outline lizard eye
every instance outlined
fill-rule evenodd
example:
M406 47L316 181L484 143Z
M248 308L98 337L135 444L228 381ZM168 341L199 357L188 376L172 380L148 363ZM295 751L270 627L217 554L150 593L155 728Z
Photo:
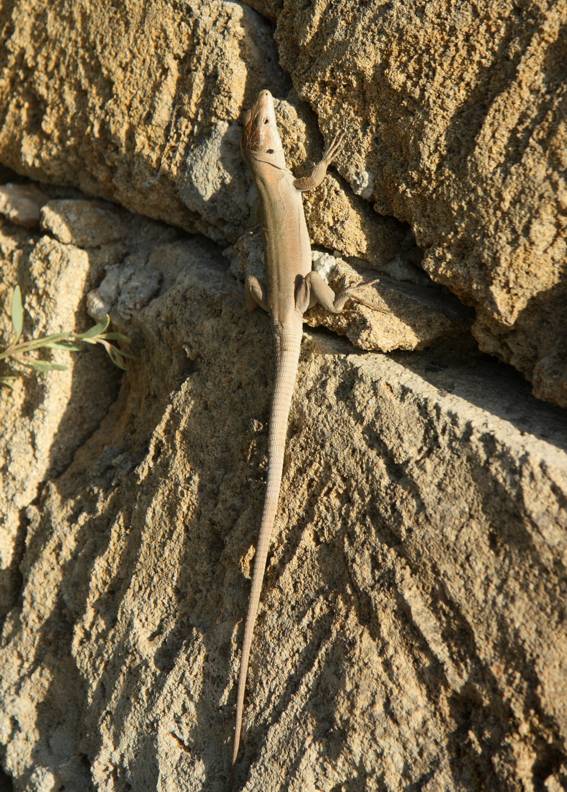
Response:
M275 153L274 152L274 150L270 148L271 149L267 149L266 153L271 154Z
M267 124L269 121L269 119L267 118L264 119L264 124Z

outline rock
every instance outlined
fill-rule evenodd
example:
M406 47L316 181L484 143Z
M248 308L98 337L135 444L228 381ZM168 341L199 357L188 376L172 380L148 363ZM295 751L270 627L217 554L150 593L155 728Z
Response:
M279 96L288 90L288 80L277 65L270 27L257 13L239 3L216 0L193 0L182 7L170 0L157 0L147 14L134 4L124 16L94 2L62 11L59 5L46 6L41 0L21 0L0 11L2 42L6 62L0 77L0 106L4 117L0 132L0 161L21 173L53 183L76 186L87 193L109 199L125 207L191 230L199 229L217 239L237 238L249 211L238 195L238 186L246 183L234 126L244 108L266 84ZM24 61L34 67L22 70Z
M97 426L115 395L117 375L101 349L90 349L78 354L52 350L49 359L67 368L63 371L54 371L44 374L19 370L20 375L13 381L11 389L0 387L0 410L3 428L0 438L0 457L3 461L0 502L0 616L4 616L14 603L20 578L19 564L24 548L27 520L26 509L35 499L42 481L62 471L69 463L75 450ZM22 287L25 309L24 340L68 330L84 331L83 307L85 291L93 286L97 272L85 251L70 245L63 245L51 238L16 234L7 224L0 229L0 264L6 288L2 296L5 305L19 278ZM9 338L8 312L3 310L2 338ZM3 363L2 374L17 373L17 368Z
M413 236L406 226L390 218L377 216L364 201L352 193L337 175L334 166L327 177L317 190L304 192L305 213L312 243L337 251L344 255L357 257L367 262L367 266L382 270L400 253L418 262L421 258ZM289 167L298 175L309 173L314 163L320 160L324 149L318 142L315 118L298 99L294 92L290 92L288 99L276 102L276 112Z
M246 0L246 4L271 20L275 20L282 7L283 0Z
M0 220L0 266L4 281L0 298L5 306L11 298L12 287L19 281L24 295L25 310L24 339L35 338L64 330L82 331L94 323L85 315L85 295L100 283L107 268L109 275L105 282L110 282L118 261L124 261L120 282L121 299L114 304L103 303L104 310L92 314L95 321L100 321L108 311L121 326L159 291L159 285L170 288L180 265L179 232L108 206L103 210L97 201L60 199L49 201L42 210L42 229L58 235L59 239L37 234ZM102 349L96 347L74 354L52 350L48 358L68 367L65 371L22 373L12 382L12 391L0 387L0 408L5 429L0 439L0 457L4 462L0 500L0 617L11 608L17 596L18 566L23 549L23 533L28 522L26 507L33 503L44 480L54 477L68 466L76 449L101 421L116 394L119 371L111 365ZM9 312L5 310L0 313L0 330L3 343L10 335ZM200 240L194 243L194 249L204 252L207 246ZM119 230L121 239L117 250L116 234ZM15 368L4 366L2 375ZM87 246L81 249L76 243L80 241ZM170 250L177 249L177 257Z
M0 214L7 218L10 222L28 229L38 227L41 207L49 200L47 195L35 185L6 183L0 186Z
M345 2L328 8L320 2L307 6L298 0L255 0L249 5L276 22L280 61L292 78L297 93L289 93L288 77L278 66L270 27L256 12L236 2L193 0L182 15L171 0L160 0L149 15L133 13L119 20L93 4L69 11L70 16L35 0L21 0L2 11L6 64L0 84L4 124L0 132L0 161L18 172L81 189L190 230L199 230L220 243L234 242L247 226L251 208L249 178L238 157L239 116L261 87L268 85L277 96L289 96L280 113L294 165L306 137L317 157L316 123L320 124L327 142L340 127L347 130L348 144L337 165L343 179L331 177L318 196L307 197L307 216L314 242L381 268L398 254L400 245L414 245L405 224L409 224L424 255L422 265L431 277L477 311L473 331L480 348L510 363L532 381L537 395L567 407L566 363L560 340L565 332L564 312L552 308L565 297L565 247L558 210L564 200L559 155L565 142L560 119L561 49L561 6L541 0L518 10L509 0L497 7L485 0L474 12L429 4L425 10L397 0L391 4ZM297 102L297 94L316 111L317 120ZM373 217L365 200L389 218ZM34 66L22 71L22 61Z
M44 206L41 212L41 226L42 230L51 234L63 244L71 244L84 248L96 247L120 240L126 233L119 213L111 207L89 200L60 199L51 201Z
M278 67L270 29L258 15L240 3L194 0L180 19L175 4L161 0L148 21L131 14L128 26L116 25L97 7L75 19L72 27L40 3L28 0L4 15L13 27L8 46L10 69L18 70L18 79L4 99L9 122L0 137L0 159L20 172L62 184L71 184L158 219L203 232L218 242L235 241L249 224L253 201L249 195L251 179L241 157L239 117L266 84L279 96L288 94L288 80ZM315 242L380 265L393 258L407 239L409 230L390 218L378 218L368 205L350 193L334 175L315 196L306 196L307 216ZM278 109L293 167L320 156L316 119L292 94ZM28 19L32 15L49 18L50 27L63 26L60 37L29 37ZM20 93L41 103L42 125L25 125ZM21 57L34 61L35 69L22 80L18 64ZM71 46L78 57L72 61L56 55L58 40L65 51ZM84 79L95 81L85 105ZM138 38L154 42L150 49L134 46ZM106 46L86 46L102 37ZM112 102L102 99L111 94Z
M101 283L87 295L87 312L95 321L100 322L108 313L117 326L123 327L159 294L160 290L170 288L184 267L187 256L202 255L205 260L218 256L218 250L201 238L194 238L189 246L183 238L165 242L158 238L150 245L146 244L140 249L138 245L133 244L134 236L131 227L129 237L133 251L124 256L120 263L106 268L106 274Z
M439 349L405 354L354 353L346 342L307 330L292 411L279 521L275 531L252 658L246 718L248 729L236 780L242 789L338 789L359 783L366 788L481 789L560 789L565 777L567 639L562 621L564 566L567 559L567 433L561 411L536 401L512 370L486 358ZM107 277L118 283L108 306L128 305L132 261L144 237L146 268L160 269L159 292L123 317L136 354L115 403L100 399L97 428L81 436L70 461L18 502L20 591L5 621L0 652L0 730L4 765L17 790L59 788L218 790L226 789L240 643L263 495L272 362L269 318L243 311L241 291L215 246L193 236L159 241L159 226L144 233L128 224L128 256ZM45 237L35 243L36 279L50 286L42 304L57 312L56 294L70 306L80 289L71 267L56 269L53 256L80 250ZM90 412L107 375L93 366L74 375L73 386ZM20 437L11 475L23 486L35 448L33 434ZM7 425L13 434L27 427L15 411ZM43 431L59 433L55 410ZM72 280L55 291L59 276ZM39 398L33 414L47 407Z
M354 346L363 350L389 352L396 350L413 350L425 348L448 339L469 339L470 317L456 299L434 286L401 284L385 275L377 278L369 271L354 267L343 260L323 253L315 253L313 268L323 274L336 294L345 288L360 287L342 314L330 314L320 307L316 307L306 315L306 323L313 327L323 326L340 335L346 335ZM369 281L372 285L364 286Z
M553 309L565 300L565 245L558 212L564 200L559 152L564 149L565 133L559 122L561 72L560 5L541 0L517 10L510 0L497 6L484 0L475 12L430 3L425 10L398 0L386 7L374 0L361 9L355 0L328 7L320 2L307 6L301 1L255 0L248 4L276 22L280 61L292 77L296 92L290 92L286 74L278 67L271 28L258 14L240 3L193 0L182 15L172 0L160 0L149 15L133 13L119 20L92 3L64 14L35 0L19 0L1 12L7 61L0 82L0 101L4 122L0 131L0 161L20 173L79 188L224 243L234 242L249 224L251 208L250 178L239 159L239 114L265 85L282 98L280 117L294 167L307 139L316 158L321 151L315 131L319 123L327 142L340 127L347 131L347 146L336 166L343 178L331 177L316 197L306 196L306 213L314 242L382 269L405 246L416 248L408 223L424 255L422 265L430 277L477 311L473 332L481 349L510 363L532 381L536 395L567 407L567 363L560 341L565 332L565 312ZM298 95L316 111L317 119L298 102ZM374 216L366 201L387 218ZM22 61L34 66L22 71Z
M565 310L554 311L556 301L565 305L566 251L560 209L565 200L561 156L567 142L561 109L565 56L561 35L562 5L541 0L528 5L481 3L465 9L440 2L421 4L369 2L362 7L354 0L332 5L289 0L278 14L276 35L282 66L291 74L297 94L312 106L327 137L339 126L347 130L348 143L336 166L355 192L373 201L376 210L410 224L424 253L423 266L433 280L447 286L462 302L474 306L478 316L473 330L481 349L497 355L533 381L536 395L567 407L566 362L562 347L566 329ZM562 368L544 363L552 356Z
M128 321L131 317L133 311L142 309L159 291L161 283L159 272L152 267L138 267L137 257L133 256L125 265L115 265L107 269L106 276L101 284L87 295L87 311L92 318L100 323L108 313L122 322Z

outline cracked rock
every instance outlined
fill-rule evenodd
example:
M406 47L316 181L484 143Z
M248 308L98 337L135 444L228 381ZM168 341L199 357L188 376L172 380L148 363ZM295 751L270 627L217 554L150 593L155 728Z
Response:
M369 790L410 788L468 790L475 778L487 789L534 789L533 779L545 765L547 789L561 788L564 777L566 641L562 615L567 526L567 436L562 412L535 400L514 371L484 357L440 348L407 354L356 353L346 341L306 330L293 402L279 517L276 524L253 649L246 718L248 735L235 777L242 792L348 788L356 778ZM128 295L136 256L161 274L159 289L123 320L136 352L116 400L110 375L89 355L67 381L65 371L21 386L34 398L32 418L22 392L7 402L3 455L9 464L2 497L13 498L14 524L0 536L13 542L12 594L0 644L0 733L2 760L17 792L64 786L69 789L152 790L157 786L194 792L226 792L240 642L265 484L266 451L273 359L269 318L244 311L241 292L217 247L199 237L163 238L164 227L130 216L126 238L128 254L107 276L112 308ZM27 308L41 328L71 322L88 284L90 252L47 237L32 237ZM417 285L396 283L396 312L408 310ZM318 267L354 277L347 264L319 255ZM387 304L388 289L370 296ZM8 270L14 278L19 242Z
M7 218L10 222L28 229L36 228L39 224L41 208L50 199L37 185L27 184L17 184L7 183L0 186L0 214Z
M72 244L82 248L98 247L113 242L119 241L125 234L123 222L117 210L101 202L81 199L60 199L50 201L41 209L41 229L51 234L63 244Z

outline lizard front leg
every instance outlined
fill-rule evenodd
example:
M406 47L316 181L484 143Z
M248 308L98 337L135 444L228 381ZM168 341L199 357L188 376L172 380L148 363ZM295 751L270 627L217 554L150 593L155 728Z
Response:
M296 189L300 191L307 191L317 188L322 182L326 176L328 167L335 158L342 147L344 140L344 131L335 136L326 150L324 151L322 159L314 166L312 171L309 176L294 179L293 183Z

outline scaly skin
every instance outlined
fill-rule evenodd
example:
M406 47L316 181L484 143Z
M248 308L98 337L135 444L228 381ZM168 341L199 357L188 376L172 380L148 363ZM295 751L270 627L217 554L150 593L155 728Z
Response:
M256 551L249 604L244 633L237 694L236 719L232 760L233 768L237 760L242 728L245 690L253 632L258 611L269 546L277 511L281 482L288 422L299 359L304 311L318 301L331 312L339 312L354 290L348 290L337 297L319 275L311 271L311 247L303 209L302 191L314 188L324 179L328 165L340 146L341 138L333 142L310 176L298 179L288 170L276 122L273 99L269 91L263 90L245 117L242 150L251 168L262 200L264 216L268 283L268 295L264 295L260 282L252 278L247 281L248 295L251 301L269 311L272 318L276 357L275 385L270 422L268 480L262 519Z

